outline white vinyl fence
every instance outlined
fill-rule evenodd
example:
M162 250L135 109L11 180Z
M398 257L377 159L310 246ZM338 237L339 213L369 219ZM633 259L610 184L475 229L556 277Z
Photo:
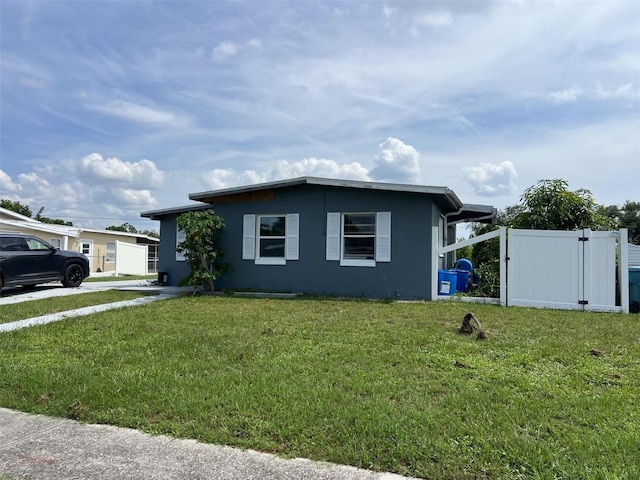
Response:
M115 275L146 275L148 267L148 254L146 245L140 245L116 241L116 248Z
M500 237L500 304L505 305L622 312L628 313L629 307L627 230L608 232L594 232L588 229L576 231L552 231L508 229L501 226L500 230L451 245L434 249L434 266L439 255L498 236ZM432 277L432 298L447 298L437 295L437 268Z

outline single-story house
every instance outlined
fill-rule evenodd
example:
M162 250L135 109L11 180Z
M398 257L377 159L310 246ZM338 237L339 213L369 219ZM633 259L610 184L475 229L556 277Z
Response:
M168 284L175 285L189 273L189 267L175 246L184 238L176 223L177 216L188 211L212 208L224 220L225 228L221 233L219 247L224 253L223 259L234 268L215 282L216 289L246 289L274 292L302 292L312 294L376 298L413 299L431 299L431 271L453 262L452 258L440 260L441 265L431 265L432 241L444 245L455 242L455 223L475 221L492 222L496 217L496 208L484 205L464 205L450 188L303 177L294 179L191 194L189 199L203 203L140 213L143 217L160 221L160 240L159 271L168 275ZM433 226L438 226L439 238L432 238Z
M145 235L108 230L93 229L81 227L45 223L0 207L0 231L29 234L41 238L57 248L82 252L89 258L91 272L110 272L126 274L144 274L157 272L157 264L159 239Z

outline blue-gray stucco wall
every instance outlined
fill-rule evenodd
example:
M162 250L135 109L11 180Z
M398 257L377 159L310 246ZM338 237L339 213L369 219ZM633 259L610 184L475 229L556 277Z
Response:
M222 202L213 205L214 211L224 219L225 227L220 236L220 247L224 252L224 260L232 265L233 271L215 281L215 289L255 289L261 291L282 291L326 295L339 295L356 297L410 299L431 299L431 243L432 226L437 226L440 210L431 196L423 194L306 185L276 189L273 200ZM341 267L339 261L326 261L326 242L327 212L391 212L391 263L377 262L375 267ZM242 260L243 214L282 214L299 212L299 261L287 261L286 265L256 265L254 260ZM176 215L167 215L161 221L161 237L159 255L159 270L168 273L170 284L174 285L188 274L188 263L175 261Z

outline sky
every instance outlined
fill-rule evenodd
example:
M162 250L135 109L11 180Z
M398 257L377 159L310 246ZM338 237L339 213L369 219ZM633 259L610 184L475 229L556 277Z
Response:
M0 0L0 198L18 201L45 215L92 229L128 222L140 229L157 229L159 223L140 218L141 211L189 205L188 193L304 176L444 186L451 188L464 203L491 205L500 208L517 204L523 191L541 179L563 178L572 190L589 189L598 204L613 205L640 198L640 2L636 0L368 1L113 1Z

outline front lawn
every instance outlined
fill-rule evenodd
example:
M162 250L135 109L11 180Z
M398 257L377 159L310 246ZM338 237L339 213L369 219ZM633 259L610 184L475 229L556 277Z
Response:
M0 335L0 405L9 408L136 428L144 431L340 463L432 479L632 479L640 478L640 326L636 316L525 309L454 303L390 303L309 299L275 300L226 297L182 297ZM482 342L455 332L467 310L473 311L488 332L489 340Z
M137 292L118 291L114 290L97 292L84 293L73 295L54 297L37 300L32 300L11 304L3 305L0 310L0 324L44 315L76 309L84 307L133 299L138 298L145 295Z

